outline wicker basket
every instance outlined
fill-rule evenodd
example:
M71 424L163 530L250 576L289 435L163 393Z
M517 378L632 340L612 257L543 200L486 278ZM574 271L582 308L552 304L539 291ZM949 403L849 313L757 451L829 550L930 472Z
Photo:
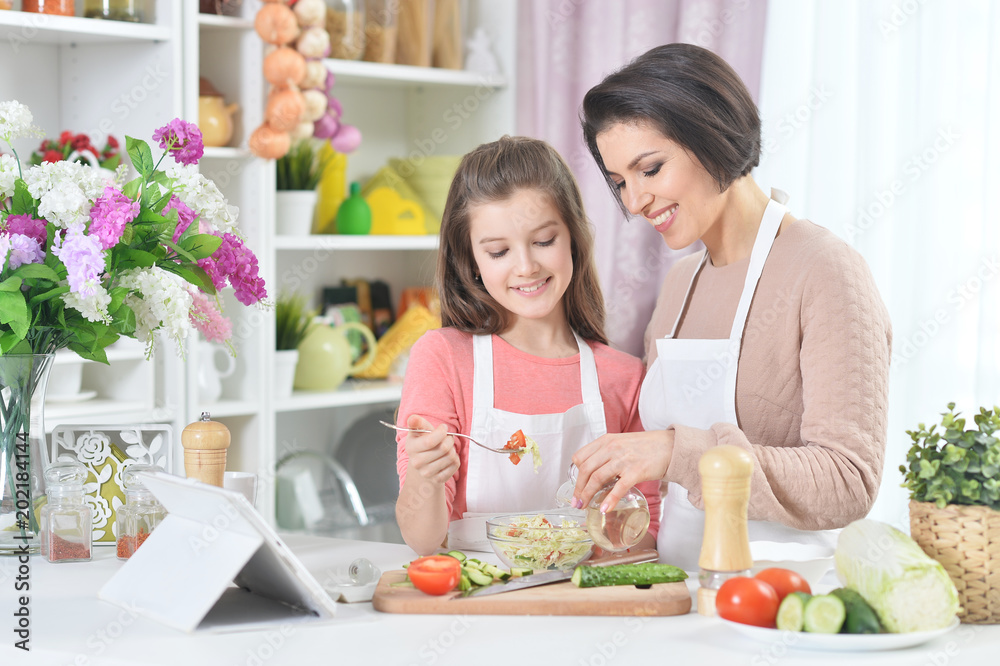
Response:
M962 608L959 615L962 622L972 624L1000 624L1000 513L985 506L949 505L940 510L934 503L909 501L911 536L928 555L941 563L957 587Z

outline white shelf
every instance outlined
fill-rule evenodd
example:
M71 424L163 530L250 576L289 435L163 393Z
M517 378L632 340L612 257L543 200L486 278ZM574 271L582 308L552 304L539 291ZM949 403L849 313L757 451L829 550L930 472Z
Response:
M153 414L148 405L140 401L124 401L104 399L93 399L74 403L68 402L45 401L45 412L46 432L56 425L67 424L127 423L134 422L149 422L153 420ZM168 421L173 415L165 410L157 410L155 421Z
M237 147L204 147L203 159L251 159L255 157L248 149Z
M203 410L210 413L213 418L248 416L258 415L261 411L261 407L260 403L256 401L238 400L219 400L219 401L205 405Z
M338 407L343 407L397 402L401 399L402 384L383 380L353 380L349 379L337 391L323 392L313 392L297 391L290 397L276 401L276 412L288 412Z
M13 46L19 43L70 44L91 44L120 42L169 41L172 37L172 31L169 26L77 17L66 17L18 11L6 10L0 12L0 42Z
M206 33L217 31L245 31L254 29L254 22L243 18L200 13L198 16L198 23L202 31Z
M507 81L505 77L496 75L491 76L469 71L438 68L376 63L327 58L324 63L335 75L337 84L348 83L355 85L369 87L393 87L406 88L424 86L435 86L501 89L506 87Z
M398 235L354 235L319 234L306 236L275 236L275 249L304 251L325 250L353 250L360 251L383 250L437 250L439 245L439 235L410 236Z

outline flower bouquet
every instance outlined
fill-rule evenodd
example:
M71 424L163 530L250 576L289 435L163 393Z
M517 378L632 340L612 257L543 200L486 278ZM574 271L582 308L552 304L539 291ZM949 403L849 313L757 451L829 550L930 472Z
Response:
M38 165L44 162L75 161L113 171L121 164L120 145L117 139L109 134L103 148L99 150L92 143L90 138L85 133L74 134L68 131L63 131L58 140L44 139L37 150L33 152L29 161L31 165Z
M20 552L25 548L9 538L14 533L32 552L37 546L35 515L41 495L41 464L29 471L30 463L43 460L44 430L31 399L39 406L53 352L67 347L86 359L107 363L105 348L124 335L145 343L148 357L152 356L157 331L176 341L179 349L193 326L215 341L228 339L231 329L220 313L217 292L230 285L243 305L260 304L267 296L256 258L236 229L237 208L229 205L216 186L198 172L196 165L204 150L197 126L177 119L152 133L163 152L156 161L147 142L126 136L126 151L137 176L130 178L127 164L112 173L72 160L42 161L24 170L15 155L0 154L0 443L0 552ZM15 101L0 102L0 139L9 146L14 138L40 134L27 107Z

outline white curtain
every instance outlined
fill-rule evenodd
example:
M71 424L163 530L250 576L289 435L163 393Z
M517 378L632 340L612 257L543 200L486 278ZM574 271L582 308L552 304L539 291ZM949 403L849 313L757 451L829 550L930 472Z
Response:
M764 127L764 159L755 174L759 184L788 190L792 213L829 228L861 252L869 264L891 315L894 334L888 442L884 479L872 516L908 531L907 496L899 469L911 444L906 430L937 421L950 401L969 418L981 406L1000 404L1000 49L1000 3L989 0L769 0L760 98Z

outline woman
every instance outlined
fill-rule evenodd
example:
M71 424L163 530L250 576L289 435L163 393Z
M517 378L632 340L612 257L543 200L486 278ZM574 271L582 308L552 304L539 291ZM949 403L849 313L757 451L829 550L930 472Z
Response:
M674 250L702 241L706 250L681 259L667 275L646 333L647 374L640 393L640 415L646 432L603 435L573 456L579 468L576 503L584 506L604 483L621 477L604 506L610 506L631 485L656 478L667 482L657 543L661 560L695 571L702 539L703 511L698 461L707 448L729 443L747 450L755 460L749 508L750 539L835 545L835 530L867 514L879 489L885 448L891 325L868 267L859 254L824 228L792 216L782 205L787 198L775 189L770 199L749 175L760 156L760 116L738 74L714 53L692 45L671 44L648 51L589 91L583 102L582 123L587 144L624 211L644 217Z

